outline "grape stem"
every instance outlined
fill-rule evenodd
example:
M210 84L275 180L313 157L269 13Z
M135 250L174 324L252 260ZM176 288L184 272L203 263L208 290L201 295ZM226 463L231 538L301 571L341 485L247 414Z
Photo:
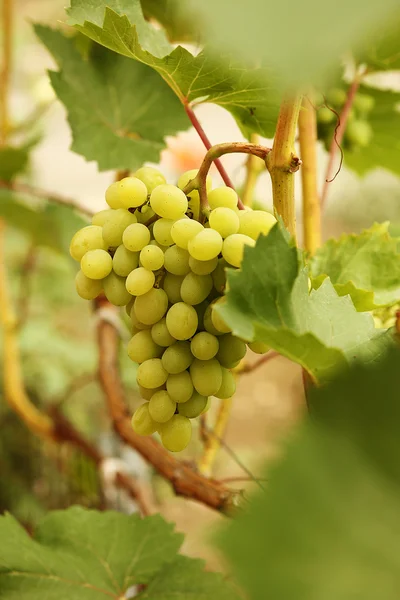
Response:
M256 156L250 154L247 159L245 167L246 167L246 173L245 180L243 188L242 199L244 205L251 207L253 200L254 192L257 180L262 171L262 168L259 168L259 164ZM250 142L255 144L259 143L260 136L254 132L250 137Z
M196 177L189 182L183 191L187 194L196 189L199 191L200 201L202 210L207 209L208 205L207 196L206 181L208 173L213 162L220 157L226 154L235 153L244 153L251 154L265 160L272 149L259 145L243 142L233 142L231 143L222 143L211 147L206 154ZM239 198L238 205L239 209L244 209L244 205Z
M211 476L213 467L220 447L220 441L225 432L232 408L232 398L221 400L214 428L212 431L212 435L208 435L205 444L204 452L198 464L199 472L206 476Z

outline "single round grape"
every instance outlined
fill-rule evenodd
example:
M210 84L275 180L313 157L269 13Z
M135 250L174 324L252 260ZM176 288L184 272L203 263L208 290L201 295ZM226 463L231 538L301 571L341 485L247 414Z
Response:
M201 414L205 414L210 409L211 405L211 397L208 397L206 405Z
M152 325L158 322L166 313L168 306L168 299L167 295L163 289L152 288L149 292L137 297L134 304L135 315L139 321L146 325Z
M334 122L337 118L334 112L331 110L326 106L323 106L317 110L317 119L318 123L325 124L329 124Z
M219 336L223 335L223 332L215 328L212 321L212 304L208 305L204 313L203 322L204 329L209 333L213 334L211 335Z
M167 327L171 335L178 340L186 340L190 338L195 334L198 324L198 318L195 309L190 305L183 302L178 302L169 309L166 316L166 321Z
M233 210L229 208L225 207L220 207L211 211L209 218L209 223L211 228L215 230L220 234L222 238L226 238L230 235L237 233L239 229L239 217L237 213Z
M138 178L130 176L124 178L118 182L118 194L120 206L126 209L143 205L147 200L148 191L146 185Z
M151 329L151 334L152 338L157 345L164 347L170 346L176 342L175 338L170 334L166 325L166 320L167 319L163 318L153 325Z
M223 304L227 301L225 297L221 297L213 302L211 306L212 309L211 314L211 320L215 328L219 331L223 333L227 333L231 332L231 328L228 326L223 318L215 308L219 305Z
M198 169L193 169L183 173L178 180L178 187L183 190L191 180L192 180L196 177L198 173ZM188 197L199 201L199 193L196 189L191 191L188 195ZM207 192L211 190L212 184L212 178L208 175L206 179L206 186Z
M346 129L345 133L345 137L346 141L355 146L362 147L362 148L368 146L370 142L373 135L373 131L371 125L367 121L359 120L355 120L348 123Z
M111 272L103 281L103 289L106 297L109 301L116 306L124 306L129 303L132 298L131 294L126 290L125 283L125 278L120 277L113 272Z
M208 397L203 396L196 392L194 392L190 399L186 402L179 405L178 408L178 413L188 418L196 418L201 415L205 408L207 403Z
M216 267L211 274L215 290L219 293L222 294L225 289L226 285L226 267L230 267L224 258L220 258Z
M150 330L141 330L132 337L127 346L127 352L130 359L136 363L140 364L147 360L160 357L163 351L164 350L153 341Z
M138 267L129 274L126 280L126 288L131 295L136 296L140 296L149 292L152 288L155 282L155 276L153 271L150 271L142 267Z
M239 216L240 225L239 228L239 233L248 236L256 241L261 234L267 235L271 229L277 222L275 217L269 212L258 210L252 211L240 211Z
M102 290L102 282L99 280L95 280L88 278L81 270L76 273L75 281L76 291L80 297L86 300L92 300L100 294Z
M144 225L139 223L135 223L128 226L125 230L123 234L122 239L124 245L127 249L131 251L140 252L150 241L150 232L148 228Z
M178 403L182 403L188 401L191 397L194 390L190 374L187 370L185 370L176 374L170 374L167 380L166 384L167 390L170 396L174 401Z
M337 108L341 108L345 103L347 98L347 95L345 90L340 88L331 88L326 95L326 99L328 104L332 105Z
M202 360L209 360L214 357L217 353L219 348L219 342L216 336L215 336L205 331L197 333L192 339L191 342L191 351L195 358Z
M245 246L255 247L255 240L247 235L241 234L234 234L229 236L224 240L222 250L222 254L226 261L231 265L236 267L240 267L243 258L244 250Z
M155 213L161 217L174 220L181 218L188 208L188 202L186 197L182 190L175 186L170 184L164 184L156 187L152 192L150 198L150 204Z
M96 249L94 250L89 250L83 257L81 261L81 270L88 278L100 280L106 277L111 272L113 261L111 257L107 251L100 249Z
M164 257L164 266L166 270L174 275L183 276L190 272L189 261L189 253L185 250L175 245L173 245L166 250Z
M191 256L196 259L202 261L208 261L218 256L222 249L223 241L220 234L212 229L204 229L188 242L188 250Z
M135 311L135 302L136 298L132 298L134 304L130 303L132 307L131 308L130 315L132 326L133 327L138 330L150 329L153 325L142 323L137 317Z
M236 383L235 378L232 372L226 368L222 368L222 383L220 389L215 394L216 398L225 399L231 398L235 394L236 388Z
M95 225L90 225L79 230L73 237L70 244L70 254L74 260L80 262L83 257L89 250L100 249L107 250L107 245L104 243L102 235L102 228Z
M149 402L149 413L152 419L158 423L164 423L171 419L175 412L176 408L176 402L169 396L168 391L162 390L155 393L151 398Z
M171 304L175 304L182 301L181 294L180 296L180 291L184 276L178 276L167 273L165 277L163 282L163 286L164 290L168 297L168 299Z
M186 250L188 246L188 242L198 233L204 229L203 225L197 221L193 219L180 219L175 221L171 228L171 236L173 240L177 246Z
M163 385L153 389L147 388L142 387L144 386L138 385L139 389L140 395L143 399L149 401L154 394L159 391L163 389L165 389L165 384Z
M219 337L219 349L216 357L224 368L234 368L232 367L246 355L246 345L244 341L231 334L227 334Z
M167 381L168 373L163 366L162 362L160 358L153 358L145 361L139 365L136 378L138 384L146 388L153 388L158 387L162 385Z
M192 428L190 420L182 415L176 414L166 423L162 427L160 431L161 439L163 446L168 450L172 452L179 452L185 449L188 445L191 439L192 432Z
M114 213L115 212L111 209L105 209L101 211L100 211L93 216L92 219L92 225L102 227L109 219Z
M190 366L190 373L195 390L203 396L210 396L215 394L220 388L222 384L222 370L219 361L214 358L213 359L204 361L203 360L195 359Z
M354 99L353 104L354 109L360 113L364 116L371 112L375 105L375 97L365 94L357 93Z
M143 436L147 436L153 434L157 429L158 425L151 417L149 413L149 408L148 403L144 403L136 409L131 421L133 430L139 435Z
M164 352L162 356L162 363L166 371L171 374L178 374L187 369L191 364L193 360L193 356L191 352L189 342L176 342L176 343L168 347Z
M206 261L200 261L195 259L191 256L189 256L189 266L192 271L197 275L205 275L210 274L214 271L218 264L218 258L216 257L210 260Z
M251 342L247 344L250 350L257 354L263 354L267 353L270 349L270 346L269 346L263 342L257 341L253 342Z
M145 185L147 189L149 195L157 186L165 184L166 180L164 176L161 172L156 169L152 167L142 167L134 173L134 177L140 179Z
M231 187L221 186L211 191L208 195L208 201L211 211L219 207L225 207L233 209L237 208L238 200L238 196L236 192Z
M213 284L212 277L209 275L197 275L191 271L184 277L181 287L180 292L183 302L192 305L197 305L204 301L212 290Z
M135 215L125 209L121 208L114 211L114 213L107 222L103 225L102 232L104 242L106 243L108 247L117 247L122 244L123 233L128 226L136 223L137 220Z
M138 267L139 261L139 254L136 252L132 252L126 249L122 243L116 250L112 259L113 265L113 269L116 274L123 277L127 277L132 271Z
M158 270L163 266L164 262L164 253L161 248L155 245L149 245L144 246L140 253L140 262L143 267L149 270L154 271Z
M153 234L154 238L160 245L165 246L171 246L174 242L171 236L171 229L175 221L170 219L161 218L154 222L153 229Z
M118 182L114 182L107 188L105 194L105 198L107 203L110 207L112 209L117 209L121 208L121 203L120 205L119 197Z

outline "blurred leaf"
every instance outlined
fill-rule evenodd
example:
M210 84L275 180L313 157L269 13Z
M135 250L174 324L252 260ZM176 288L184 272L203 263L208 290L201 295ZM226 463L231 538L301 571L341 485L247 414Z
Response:
M387 600L397 600L400 587L400 531L398 515L400 510L400 468L398 458L400 451L400 404L398 400L398 371L400 356L398 351L392 353L380 364L369 369L360 366L328 387L310 390L311 418L305 421L289 444L280 463L267 472L267 491L256 494L246 512L230 523L222 537L221 545L239 581L248 593L249 600L264 600L268 598L291 600L375 600L378 596Z
M363 48L357 57L359 62L368 65L369 71L377 71L396 70L400 69L400 24L399 15L397 18L393 18L388 29L379 32L375 39L371 41L368 48Z
M163 26L167 33L169 40L175 42L187 42L199 40L199 23L188 15L187 4L187 0L141 0L141 5L143 13L146 19L154 19Z
M399 240L391 238L388 232L389 223L375 225L358 235L352 234L343 234L338 240L332 239L325 243L310 260L310 273L312 278L318 278L315 287L319 287L325 277L329 277L337 292L341 296L350 295L358 311L369 311L379 307L387 306L400 301L400 265Z
M390 342L390 334L383 330L375 330L371 314L358 314L349 297L339 297L329 279L325 279L320 287L309 294L307 271L300 268L297 251L287 240L278 223L268 235L259 238L255 248L246 247L241 269L228 271L229 290L226 294L226 303L219 306L218 310L236 335L245 339L263 341L283 355L300 364L320 382L330 378L338 370L355 360L373 362L380 358Z
M6 146L0 148L0 180L7 182L11 181L16 175L24 171L28 165L29 153L38 140L36 138L35 140L20 146Z
M280 97L276 89L276 83L269 69L250 67L225 54L215 57L206 50L195 56L180 46L175 48L167 43L164 31L156 29L144 20L139 0L133 0L120 2L103 0L95 4L91 3L86 0L72 0L68 22L97 42L123 55L137 60L151 67L165 80L183 104L192 103L212 102L223 107L233 115L242 131L247 136L254 131L269 137L273 137L279 107Z

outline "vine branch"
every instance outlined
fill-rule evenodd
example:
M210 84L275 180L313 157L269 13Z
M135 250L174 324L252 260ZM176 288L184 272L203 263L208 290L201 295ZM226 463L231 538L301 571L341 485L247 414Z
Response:
M259 176L261 172L261 169L259 164L259 160L254 154L249 154L246 163L246 173L242 196L242 199L244 206L251 206L253 199L255 187ZM259 144L260 136L254 133L250 137L250 142L254 144ZM265 169L265 162L264 167Z
M229 419L232 406L232 398L221 400L219 410L216 418L216 422L213 431L213 435L208 435L205 446L204 452L199 463L199 472L207 476L210 476L220 447L220 441L224 434Z

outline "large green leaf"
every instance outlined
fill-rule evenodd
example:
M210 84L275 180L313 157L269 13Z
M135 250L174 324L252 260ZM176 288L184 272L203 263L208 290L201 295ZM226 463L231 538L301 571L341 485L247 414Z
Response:
M249 600L281 599L288 600L375 600L398 600L400 585L400 465L398 458L400 451L400 408L398 389L399 352L395 351L379 365L369 369L360 366L328 387L310 392L311 419L306 420L286 448L281 463L267 471L267 490L256 494L246 512L230 524L222 536L221 545L231 563L232 569L248 593Z
M4 146L0 148L0 181L10 182L16 175L25 171L27 167L29 158L29 153L39 140L35 139L21 145Z
M141 4L144 15L146 19L154 19L163 26L167 33L170 41L174 41L187 42L199 40L200 24L188 14L187 3L185 0L141 0Z
M327 275L340 296L350 295L358 311L367 311L376 308L390 305L400 300L400 253L398 247L398 240L391 237L388 232L389 223L375 225L358 235L352 234L344 234L338 240L332 239L325 243L310 260L310 276L317 279L317 287Z
M87 160L96 160L101 170L125 168L134 170L147 161L158 162L160 153L165 147L164 137L186 128L190 124L180 103L168 87L151 69L140 63L136 63L96 45L92 49L86 61L77 50L74 40L65 36L60 32L41 26L35 26L36 33L52 54L61 69L50 74L52 84L59 98L66 106L73 136L72 150L82 154Z
M269 70L251 67L224 55L217 58L206 50L195 56L181 46L175 48L167 43L164 31L156 30L144 20L139 0L123 0L101 1L94 3L87 0L72 0L68 22L95 41L121 54L146 64L159 73L172 89L183 104L192 103L211 102L219 105L232 113L245 135L255 131L270 138L274 133L279 103L275 82Z
M307 271L300 267L296 248L291 246L278 223L267 236L261 236L254 249L246 247L241 269L228 274L229 290L226 295L227 302L218 308L224 319L236 335L247 340L260 339L282 354L300 364L318 381L329 379L336 370L344 367L355 360L374 361L380 357L390 342L388 331L375 330L372 315L358 313L349 297L339 297L329 279L325 279L321 286L309 294Z
M397 15L397 18L393 18L388 29L386 28L377 35L376 38L369 43L367 48L362 48L357 58L359 62L368 65L369 71L379 71L396 70L400 69L400 15Z

